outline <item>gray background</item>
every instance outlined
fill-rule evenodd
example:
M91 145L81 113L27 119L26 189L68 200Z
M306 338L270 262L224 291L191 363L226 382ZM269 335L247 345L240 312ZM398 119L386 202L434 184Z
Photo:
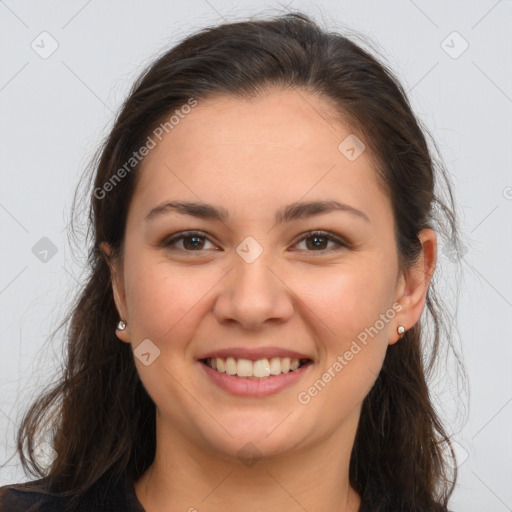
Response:
M0 254L0 318L1 326L0 397L0 485L28 480L13 453L15 428L26 405L57 370L62 360L61 336L51 340L47 337L58 324L83 276L85 247L71 251L66 231L73 192L79 178L112 121L113 116L142 67L167 46L200 27L257 13L276 14L285 3L215 0L165 1L79 1L55 2L0 0L0 133L1 155L0 219L2 247ZM510 366L512 362L512 275L509 255L512 251L512 121L512 0L450 1L405 0L381 1L328 1L312 2L293 0L287 7L302 10L335 30L349 27L372 39L402 81L415 111L431 132L454 182L466 243L458 261L463 276L456 305L459 342L469 377L469 396L464 407L457 404L458 391L445 372L435 385L441 392L435 403L443 410L459 454L459 483L450 507L457 512L512 510L512 387ZM440 248L439 274L447 283L456 270L454 257Z

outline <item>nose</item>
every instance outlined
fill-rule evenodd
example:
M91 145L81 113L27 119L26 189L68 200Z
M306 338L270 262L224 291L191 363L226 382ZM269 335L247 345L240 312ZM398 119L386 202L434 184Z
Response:
M248 330L259 330L271 323L284 323L292 317L294 311L292 291L286 283L272 267L272 262L263 255L250 263L237 255L234 259L234 267L222 281L220 291L214 306L214 313L219 323L236 323Z

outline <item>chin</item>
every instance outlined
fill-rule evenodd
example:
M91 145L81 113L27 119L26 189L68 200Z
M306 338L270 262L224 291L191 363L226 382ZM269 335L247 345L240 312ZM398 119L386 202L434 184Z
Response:
M229 421L226 417L216 417L217 421L226 428L227 432L220 427L216 429L216 435L212 436L212 431L204 432L204 437L213 449L224 454L229 458L234 457L244 462L245 458L273 457L281 455L303 444L305 439L311 440L310 430L297 418L291 419L291 408L284 413L272 414L268 412L261 414L255 411L245 413L235 412L233 420Z

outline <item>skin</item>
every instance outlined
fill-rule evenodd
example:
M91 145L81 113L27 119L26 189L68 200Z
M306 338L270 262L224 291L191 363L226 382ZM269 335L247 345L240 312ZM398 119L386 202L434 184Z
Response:
M417 262L405 271L399 270L391 203L377 181L368 150L351 162L337 148L351 132L350 127L329 116L327 103L307 91L273 90L250 100L217 96L201 102L164 137L145 159L128 214L123 259L111 261L114 297L120 317L127 322L127 328L116 335L135 349L146 338L159 348L161 354L147 367L135 356L138 374L157 408L157 454L151 467L135 484L136 495L147 511L201 510L334 511L357 512L362 499L350 486L348 478L349 460L363 401L378 375L388 346L398 342L397 326L409 329L420 319L436 260L436 234L428 228L420 233L423 250ZM196 358L208 350L237 346L290 348L308 354L314 360L305 377L291 387L265 398L234 396L211 383ZM402 308L306 406L297 401L298 392L305 391L345 353L363 330L372 325L395 304ZM274 212L292 202L330 199L344 202L365 213L368 221L346 212L335 211L275 225ZM229 210L227 221L206 220L171 212L144 220L150 209L169 200L202 201ZM236 247L249 235L264 249L261 255L250 265L236 253ZM166 248L162 241L188 229L204 232L196 251L188 238ZM323 239L318 249L307 236L309 230L323 230L349 242L348 248ZM248 467L236 455L248 441L257 447L258 460ZM111 250L106 243L102 246L107 258Z

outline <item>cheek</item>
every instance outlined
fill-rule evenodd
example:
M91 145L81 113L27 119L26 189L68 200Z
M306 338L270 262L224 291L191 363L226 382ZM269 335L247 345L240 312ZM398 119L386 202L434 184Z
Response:
M182 319L190 313L210 286L207 280L201 287L197 286L197 282L192 276L190 270L182 269L175 267L170 271L169 263L147 256L142 255L132 259L126 258L126 283L127 303L132 326L132 333L137 333L138 337L147 337L161 342L171 332L177 329Z
M316 272L310 272L308 277L303 280L302 287L303 293L301 297L307 305L325 325L333 339L334 345L339 345L341 349L344 343L355 338L367 328L371 327L392 305L393 294L394 290L391 272L385 271L385 267L381 262L378 266L367 258L365 262L362 258L357 264L341 266Z
M361 404L370 391L381 369L386 350L384 345L376 345L371 348L361 346L361 351L353 355L352 359L348 360L345 353L340 354L341 358L334 363L331 360L320 378L310 383L311 387L306 392L310 393L311 401L322 411L330 411L330 415L333 420L332 425L339 425L355 408Z
M389 329L395 313L392 307L393 295L393 274L384 259L380 262L367 260L354 265L329 270L329 275L309 277L307 281L307 297L304 301L319 319L313 321L318 327L320 323L328 328L322 329L321 348L324 352L320 387L330 388L322 399L330 401L336 406L339 414L350 409L364 398L371 388L381 368L386 353Z
M375 277L368 274L354 272L332 278L324 287L318 285L310 292L308 305L322 321L311 319L320 340L319 347L322 352L318 372L305 386L299 399L300 403L311 402L318 410L318 414L324 414L327 409L333 425L342 422L353 409L361 403L372 387L381 369L387 348L387 337L389 324L381 320L381 314L389 310L386 287L376 282Z

